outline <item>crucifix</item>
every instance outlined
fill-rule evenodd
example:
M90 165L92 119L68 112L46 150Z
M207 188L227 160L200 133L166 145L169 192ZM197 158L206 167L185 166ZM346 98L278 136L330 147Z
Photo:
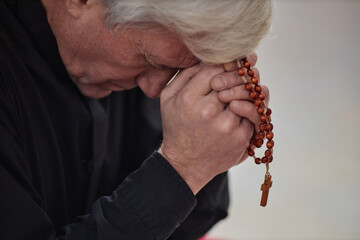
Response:
M271 176L270 174L267 174L266 173L264 182L261 187L262 194L260 206L264 207L266 206L269 192L269 188L270 189L272 185Z

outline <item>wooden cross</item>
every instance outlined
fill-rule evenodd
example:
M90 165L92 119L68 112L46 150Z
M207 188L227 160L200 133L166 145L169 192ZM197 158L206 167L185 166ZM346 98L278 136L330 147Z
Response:
M261 187L262 194L260 206L264 207L266 206L269 192L269 190L271 187L272 186L271 175L267 175L266 177L265 175L265 179L264 182Z

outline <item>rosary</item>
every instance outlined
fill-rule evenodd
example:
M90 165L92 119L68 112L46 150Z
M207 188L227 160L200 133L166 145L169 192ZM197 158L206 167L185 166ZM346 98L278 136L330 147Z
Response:
M273 159L273 149L274 143L273 139L274 135L272 131L273 127L270 116L272 112L265 101L265 96L262 92L262 89L260 85L258 85L259 80L255 77L255 73L251 66L250 62L245 58L237 61L238 69L237 71L239 76L241 77L245 84L245 88L249 93L250 98L254 100L254 104L258 107L257 111L260 116L261 122L259 126L259 132L254 134L247 149L248 155L254 158L256 164L260 164L262 163L266 165L266 170L264 182L261 186L262 195L260 205L261 206L266 207L270 187L272 186L272 182L271 177L269 170L269 163L271 163ZM266 145L267 149L265 152L264 157L260 158L255 156L254 148L260 148L263 144L266 136L267 141ZM250 82L244 77L245 73L246 68L246 73L251 78Z

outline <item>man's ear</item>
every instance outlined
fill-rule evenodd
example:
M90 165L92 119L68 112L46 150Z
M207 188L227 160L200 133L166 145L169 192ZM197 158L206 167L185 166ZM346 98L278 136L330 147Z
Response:
M79 19L84 13L84 12L88 7L88 0L64 0L65 2L65 7L69 14L73 16L74 18Z

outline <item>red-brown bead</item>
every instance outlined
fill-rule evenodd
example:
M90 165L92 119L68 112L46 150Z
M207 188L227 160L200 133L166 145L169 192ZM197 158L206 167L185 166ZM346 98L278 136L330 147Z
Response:
M257 135L257 138L260 139L264 139L265 137L265 132L264 131L260 131Z
M261 122L265 122L263 123L267 122L267 116L263 114L263 115L260 116L260 118Z
M253 99L255 99L257 97L257 93L255 91L251 91L250 93L249 91L249 97Z
M249 148L247 152L249 156L254 156L255 154L254 150L250 148Z
M270 131L266 133L266 138L269 140L273 139L274 136L273 132Z
M263 163L267 163L268 162L268 158L266 157L262 157L261 162Z
M268 149L268 150L265 151L265 156L269 158L271 155L272 157L272 151Z
M268 149L269 149L273 148L274 144L274 141L273 140L269 140L269 142L268 140L266 145Z
M270 108L267 108L266 115L269 116L271 115L272 111Z
M257 111L259 114L263 114L264 110L264 108L258 107Z
M259 79L253 76L251 78L251 82L254 84L258 84L259 81L257 80ZM249 74L249 76L250 76L250 75Z
M254 101L254 103L256 106L260 106L262 103L263 102L259 99L257 97Z
M263 139L257 139L255 143L255 146L258 148L260 148L263 144L264 143Z
M245 68L250 68L251 66L250 62L246 60L245 60L243 64Z
M270 156L268 159L268 163L271 163L273 160L273 156Z
M249 68L247 71L247 74L251 77L253 77L255 73L254 70Z
M246 82L245 87L247 91L251 91L253 88L253 87L251 83L247 83Z
M238 72L237 70L239 76L244 76L245 72L243 68L238 68Z
M259 93L263 90L262 89L260 85L256 85L254 89L254 90Z
M267 127L267 124L265 123L261 123L259 126L259 130L261 131L265 131Z
M255 161L256 164L260 164L261 163L261 159L260 158L256 158Z
M265 99L265 95L263 93L259 93L258 97L260 100L264 100Z
M267 132L268 131L272 131L273 129L273 125L270 123L268 123L266 127Z

